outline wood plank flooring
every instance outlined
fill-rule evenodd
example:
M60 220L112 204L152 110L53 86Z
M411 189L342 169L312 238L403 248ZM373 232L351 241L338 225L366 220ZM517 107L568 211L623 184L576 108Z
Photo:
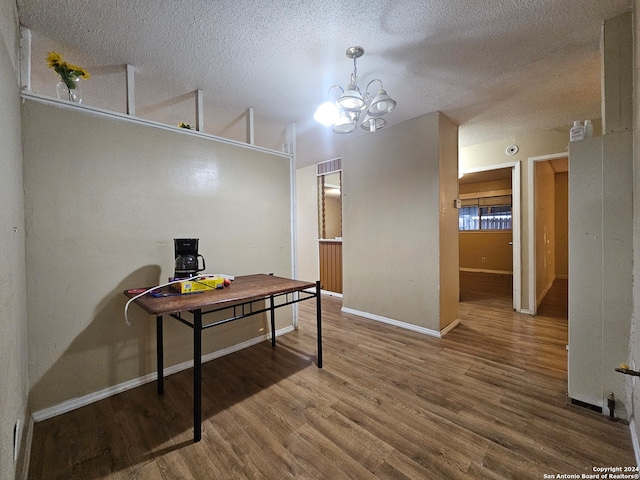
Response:
M341 299L323 297L324 369L315 367L315 303L301 302L300 330L280 337L274 350L268 341L203 365L203 437L200 443L192 444L192 370L166 377L164 396L157 397L154 384L145 385L35 425L29 479L333 479L542 479L546 475L593 473L593 467L635 465L628 425L610 421L603 415L570 404L566 394L567 329L566 308L560 300L541 305L541 315L533 317L514 313L511 307L510 276L461 275L460 325L441 340L340 312Z

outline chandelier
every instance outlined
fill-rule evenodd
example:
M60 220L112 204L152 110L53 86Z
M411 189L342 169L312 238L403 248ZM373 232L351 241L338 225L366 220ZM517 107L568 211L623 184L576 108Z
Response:
M319 106L314 115L314 119L326 126L333 126L334 133L350 133L356 130L362 116L361 128L370 132L374 132L386 126L387 121L381 117L395 108L396 102L389 97L383 87L382 80L374 79L368 83L363 97L358 86L357 67L356 60L364 54L364 49L358 45L347 49L346 56L353 59L354 68L349 85L344 89L338 85L334 85L329 88L327 96L329 97L333 89L339 89L342 93L335 102L329 99ZM369 88L374 82L378 82L381 86L374 97L369 91Z

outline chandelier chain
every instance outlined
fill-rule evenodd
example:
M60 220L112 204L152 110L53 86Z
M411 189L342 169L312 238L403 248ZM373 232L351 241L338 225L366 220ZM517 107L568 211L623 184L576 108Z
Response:
M354 63L354 70L352 80L352 84L357 85L358 80L357 73L357 58L355 55L353 59Z

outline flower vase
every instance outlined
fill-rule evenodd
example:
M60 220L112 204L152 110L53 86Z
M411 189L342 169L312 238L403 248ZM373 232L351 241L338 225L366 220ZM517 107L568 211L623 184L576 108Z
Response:
M76 78L74 82L76 88L69 89L65 82L61 81L57 83L56 88L56 92L58 99L65 100L79 104L82 103L82 97L81 92L78 81L80 79Z

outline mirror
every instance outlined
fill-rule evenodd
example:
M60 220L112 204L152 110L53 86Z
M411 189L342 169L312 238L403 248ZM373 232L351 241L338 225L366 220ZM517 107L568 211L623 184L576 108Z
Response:
M334 239L342 237L342 206L341 195L342 191L341 180L341 171L318 176L318 204L319 238L324 239Z

